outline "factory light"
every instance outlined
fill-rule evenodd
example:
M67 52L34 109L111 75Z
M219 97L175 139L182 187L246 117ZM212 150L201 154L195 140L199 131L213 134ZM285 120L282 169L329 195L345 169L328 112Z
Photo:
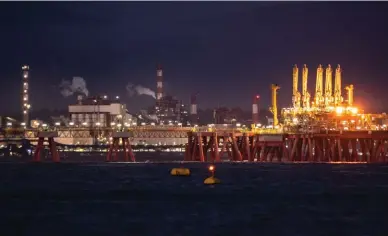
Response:
M7 122L7 126L12 126L12 123L11 122Z
M127 127L129 127L131 125L128 123L123 124Z
M116 125L115 122L110 122L112 123L109 125L114 126Z
M99 122L97 122L96 125L99 126L102 124Z
M103 98L106 99L108 98L107 95L104 95Z
M140 124L143 126L146 125L144 122Z
M70 122L69 125L72 126L74 125L74 122Z
M237 123L236 126L239 127L242 125L239 123Z
M357 114L358 112L358 108L354 107L350 108L351 113L353 114Z
M116 96L116 99L119 99L119 96Z
M26 123L22 122L24 123L21 123L22 126L26 126Z
M89 124L87 122L83 122L82 125L87 126Z
M56 122L55 125L56 126L60 126L60 122Z
M132 125L136 126L138 124L135 122L133 122Z
M43 127L47 127L47 124L42 124Z
M336 111L337 115L341 115L343 113L344 109L343 107L336 107Z

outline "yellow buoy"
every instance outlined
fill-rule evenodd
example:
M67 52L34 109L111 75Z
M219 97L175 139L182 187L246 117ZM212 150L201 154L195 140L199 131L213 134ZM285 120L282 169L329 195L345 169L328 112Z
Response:
M173 176L190 176L191 172L190 174L190 169L186 168L173 168L170 173Z
M209 177L204 180L204 184L209 185L215 184L219 184L220 182L221 181L213 176L212 176L210 177Z
M220 182L220 180L214 177L215 171L215 167L214 165L210 165L208 169L211 174L212 175L204 180L204 184L209 185L215 184L219 184Z

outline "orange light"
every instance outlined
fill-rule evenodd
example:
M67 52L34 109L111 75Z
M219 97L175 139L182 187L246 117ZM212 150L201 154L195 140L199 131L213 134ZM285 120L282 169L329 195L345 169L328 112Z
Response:
M215 167L212 165L210 166L209 167L209 171L214 171Z

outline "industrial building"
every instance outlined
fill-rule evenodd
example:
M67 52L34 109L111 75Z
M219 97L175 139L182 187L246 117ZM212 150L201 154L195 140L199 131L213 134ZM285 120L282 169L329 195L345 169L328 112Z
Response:
M189 120L189 115L186 107L181 101L174 97L169 95L165 95L163 89L163 72L162 67L158 64L157 71L157 87L155 107L151 109L150 113L154 113L157 118L157 123L161 125L172 124L176 124L187 125Z
M270 109L273 114L273 120L270 125L276 129L280 129L286 132L319 132L323 130L373 130L385 128L384 120L385 114L367 114L355 105L354 100L354 86L350 84L344 87L347 93L345 99L342 95L342 70L339 64L334 72L334 81L332 80L333 70L329 64L325 70L322 65L318 66L316 74L315 93L313 98L308 91L308 70L307 65L304 65L302 71L302 90L300 93L298 89L299 70L296 64L293 68L292 107L281 108L280 120L278 116L277 99L277 92L281 87L272 83L272 104ZM325 81L324 80L324 72L326 72Z
M78 96L78 104L69 105L68 110L70 118L70 126L87 127L100 127L123 126L130 126L136 124L136 118L129 114L125 104L121 103L118 97L113 100L110 99L106 96L94 96L85 98L82 96Z

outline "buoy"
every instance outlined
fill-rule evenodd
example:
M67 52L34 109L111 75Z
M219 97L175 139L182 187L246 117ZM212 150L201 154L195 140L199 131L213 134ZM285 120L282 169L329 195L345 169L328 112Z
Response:
M173 176L190 176L191 172L190 174L190 169L186 168L182 168L183 167L179 168L173 168L170 173Z
M212 166L208 166L210 167L208 168L211 173L211 176L207 178L204 180L204 184L208 185L219 184L220 182L220 180L216 178L215 179L214 173L215 175L215 167L214 165L210 165Z
M212 176L210 177L209 177L204 180L204 184L209 185L215 184L219 184L220 182L220 180Z

